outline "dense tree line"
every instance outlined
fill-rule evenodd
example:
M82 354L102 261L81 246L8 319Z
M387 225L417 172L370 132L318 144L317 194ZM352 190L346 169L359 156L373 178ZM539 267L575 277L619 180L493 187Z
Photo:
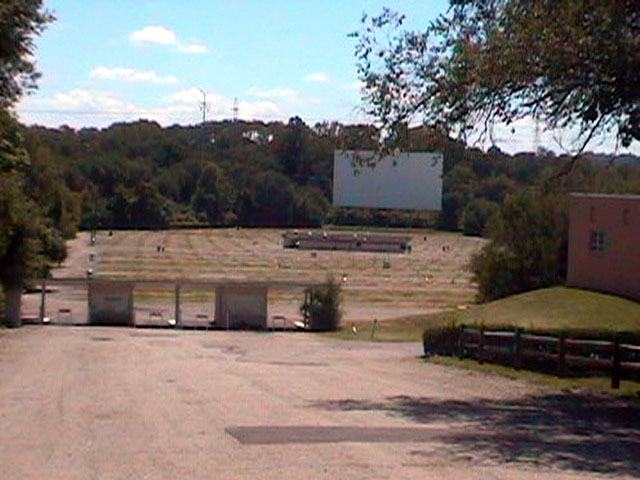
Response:
M428 128L408 129L401 148L418 151L439 151L444 154L443 209L439 214L361 209L335 209L331 207L333 155L335 149L377 149L378 132L371 126L347 126L334 123L309 126L295 116L288 122L214 122L201 126L175 126L163 128L155 122L143 121L116 124L104 129L86 129L25 127L21 131L31 163L29 182L38 193L47 214L66 237L77 228L164 228L172 226L317 226L328 223L365 225L433 227L462 231L470 235L485 235L489 223L509 195L539 185L552 176L565 159L548 152L508 155L495 148L485 152L469 147ZM610 161L591 161L587 159L576 167L570 187L578 190L625 191L640 183L639 170L632 165L613 166Z

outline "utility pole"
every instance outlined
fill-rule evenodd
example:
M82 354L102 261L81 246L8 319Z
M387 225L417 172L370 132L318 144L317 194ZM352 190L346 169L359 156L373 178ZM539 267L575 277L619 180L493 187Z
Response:
M203 129L206 122L206 112L209 110L209 106L206 100L207 95L205 91L201 89L199 89L203 96L203 100L199 105L199 107L202 111L202 121Z
M198 105L202 111L202 132L201 157L201 161L204 162L205 150L205 144L207 140L205 127L206 125L206 114L209 109L209 106L206 100L207 95L205 91L201 89L199 89L203 96L203 101Z
M234 98L233 113L233 122L237 122L238 118L238 98L236 97Z

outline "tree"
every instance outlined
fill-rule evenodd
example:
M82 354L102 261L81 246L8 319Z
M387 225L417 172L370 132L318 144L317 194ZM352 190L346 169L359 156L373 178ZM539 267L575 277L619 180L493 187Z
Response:
M339 328L342 317L341 302L342 302L341 289L341 284L336 281L333 277L329 276L323 284L305 289L305 299L303 303L300 307L300 312L308 323L309 329L315 331L334 331Z
M34 37L38 36L54 18L50 13L42 10L42 0L3 0L0 6L0 109L5 110L11 106L25 93L36 88L36 82L40 75L36 68L34 57L35 50Z
M232 208L236 200L236 193L233 188L222 169L213 163L208 163L202 170L201 176L198 181L196 192L191 200L191 205L194 212L203 214L209 223L215 225L225 224L225 216Z
M256 224L277 227L288 226L292 224L294 192L294 187L291 181L285 176L279 173L271 171L268 171L258 176L253 197L253 201L255 208L252 221Z
M613 133L620 144L627 146L640 139L640 7L638 0L450 0L450 8L421 32L402 31L404 16L387 9L375 17L363 16L363 30L354 33L359 74L365 84L363 96L369 106L369 113L378 118L393 140L399 140L405 125L417 119L446 134L457 132L463 139L470 130L480 127L482 135L490 135L494 123L510 124L525 118L535 119L549 129L575 127L578 131L579 145L573 157L564 157L561 171L546 172L546 178L555 178L572 170L578 157L596 135ZM479 296L486 300L562 282L565 274L567 233L566 210L562 194L551 196L545 193L551 183L538 190L512 193L511 181L498 178L483 181L481 196L499 203L507 195L490 229L491 242L474 258L472 269L479 283ZM457 223L461 205L458 191L449 191L446 176L442 221L452 226ZM477 229L477 210L477 205L465 209L465 228ZM523 179L538 171L520 162L520 173ZM481 176L476 167L486 170L487 165L474 164L474 175ZM499 151L490 154L499 159Z
M25 173L29 165L28 155L23 146L17 123L9 111L22 94L35 88L35 83L39 75L35 67L34 50L34 37L40 34L53 17L42 9L42 2L38 0L4 0L0 5L0 279L5 297L6 323L11 326L20 326L20 289L24 278L35 273L43 273L47 252L59 259L65 253L60 250L56 235L50 233L40 210L27 193L24 184Z
M468 203L463 212L462 219L462 228L465 235L476 236L482 236L484 235L489 222L499 209L498 205L496 202L482 198L477 198Z
M478 298L483 301L491 300L526 291L562 283L566 277L567 260L568 218L568 208L566 195L533 191L525 191L508 195L501 209L494 217L489 227L491 240L481 251L472 258L471 267L475 280L479 285Z
M412 119L421 118L425 123L450 132L456 130L463 134L475 126L483 125L486 134L494 121L510 124L519 119L533 116L550 128L577 126L580 132L581 152L596 134L614 130L619 142L626 146L640 139L640 7L637 0L450 0L450 9L422 32L401 32L404 16L386 9L377 17L363 16L363 30L354 33L359 74L364 83L364 98L369 104L369 113L380 119L383 127L392 130Z

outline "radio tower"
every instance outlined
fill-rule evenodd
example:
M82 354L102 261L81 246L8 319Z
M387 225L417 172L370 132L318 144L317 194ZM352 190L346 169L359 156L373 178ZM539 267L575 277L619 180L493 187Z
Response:
M237 97L234 98L233 111L233 122L237 122L238 118L238 101Z
M209 106L206 100L206 95L207 95L205 91L201 89L199 89L203 96L203 100L199 105L199 107L202 111L202 123L203 129L206 122L206 114L208 110L209 112Z
M206 131L205 133L206 123L206 114L209 109L209 106L206 100L206 93L203 89L199 89L203 96L203 101L198 105L202 111L202 129L203 133L201 147L201 161L204 161L205 153Z

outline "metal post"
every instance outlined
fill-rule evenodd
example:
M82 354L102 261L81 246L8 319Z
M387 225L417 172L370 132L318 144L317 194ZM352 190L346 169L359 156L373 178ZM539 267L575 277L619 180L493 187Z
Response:
M566 375L566 338L564 334L562 334L559 339L558 348L557 374L560 378Z
M175 310L174 314L175 318L175 326L178 327L182 327L181 323L180 300L180 294L181 288L180 284L176 284L175 293Z
M375 339L374 338L377 324L378 323L377 318L374 318L374 319L371 332L371 340Z
M612 367L611 388L614 389L620 389L621 370L620 339L616 337L614 340L613 351Z
M514 339L514 350L513 365L516 370L520 370L522 366L522 348L521 329L516 329Z
M458 357L461 361L464 357L464 327L465 329L464 324L460 324L460 329L457 348L458 352Z
M45 312L45 308L46 286L46 279L42 279L41 294L41 299L39 315L39 320L42 325L44 322Z

